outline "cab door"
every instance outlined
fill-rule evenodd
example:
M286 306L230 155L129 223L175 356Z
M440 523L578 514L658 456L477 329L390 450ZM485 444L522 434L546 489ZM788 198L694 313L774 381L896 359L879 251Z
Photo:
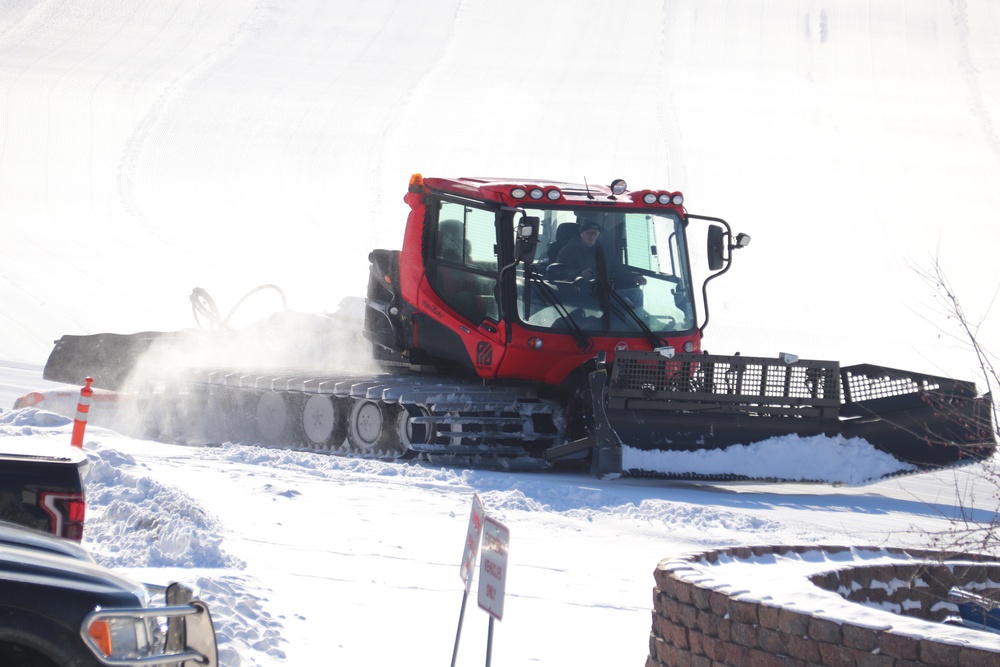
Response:
M427 279L421 287L420 309L424 314L416 330L417 347L435 357L455 362L468 368L481 377L494 377L504 355L503 332L499 325L498 282L499 262L498 257L497 210L473 203L443 199L428 206L424 254Z

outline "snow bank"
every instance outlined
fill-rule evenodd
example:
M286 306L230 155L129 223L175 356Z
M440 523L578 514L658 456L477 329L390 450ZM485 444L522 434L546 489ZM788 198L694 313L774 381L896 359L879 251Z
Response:
M890 455L875 449L868 441L858 438L818 436L781 436L748 445L738 445L719 450L706 450L689 452L673 451L647 451L625 446L623 452L623 469L677 474L714 475L736 473L759 479L773 479L835 483L849 485L861 485L896 473L915 470L913 466L900 462Z
M176 579L193 588L198 596L209 605L216 628L221 664L231 667L257 665L256 660L246 658L260 651L271 658L284 659L280 622L266 611L266 591L251 577L238 573L244 566L243 561L226 553L223 547L225 529L211 514L186 494L153 480L132 456L97 442L87 442L90 471L87 482L88 511L84 545L101 565L120 570L133 570L132 575L144 581L154 576L160 586Z

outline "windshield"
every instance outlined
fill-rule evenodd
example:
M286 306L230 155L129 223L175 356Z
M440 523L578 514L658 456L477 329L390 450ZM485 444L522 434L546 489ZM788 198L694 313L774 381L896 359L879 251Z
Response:
M657 334L672 334L694 329L695 322L683 222L673 211L650 212L646 211L545 210L525 208L525 215L539 217L539 244L530 278L525 280L524 267L518 268L518 315L529 326L558 330L580 329L587 334L615 333L641 335L645 327Z

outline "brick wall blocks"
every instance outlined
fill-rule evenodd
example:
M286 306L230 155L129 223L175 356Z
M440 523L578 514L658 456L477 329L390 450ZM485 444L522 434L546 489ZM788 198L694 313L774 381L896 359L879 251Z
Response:
M686 555L685 560L663 561L654 573L654 605L648 667L1000 667L1000 648L996 651L894 631L891 624L880 627L857 625L850 620L776 605L772 600L757 602L734 588L710 589L684 579L692 572L691 563L714 563L753 558L766 565L768 556L824 551L827 556L852 550L848 547L830 546L755 546ZM941 563L942 553L926 550L894 550L902 557L926 559L933 562L918 564L907 563L852 567L839 565L808 580L851 601L889 608L898 607L902 613L937 622L948 612L938 603L953 584L972 581L987 589L1000 579L1000 564L950 566ZM893 551L878 547L854 548L856 552L882 554ZM982 558L975 555L961 554L967 561Z

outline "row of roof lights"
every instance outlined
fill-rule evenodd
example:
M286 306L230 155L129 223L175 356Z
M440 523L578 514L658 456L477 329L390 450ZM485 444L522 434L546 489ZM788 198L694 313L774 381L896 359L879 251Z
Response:
M544 189L540 187L527 188L520 186L515 186L510 191L510 195L515 199L529 198L537 201L546 198L551 201L556 201L562 198L562 192L557 188ZM648 205L670 205L681 206L684 200L682 193L659 192L647 192L642 198L644 203ZM613 195L623 194L628 187L623 179L618 179L611 184Z
M523 187L514 187L510 192L512 197L516 199L522 199L528 197L533 200L540 200L544 198L554 201L560 199L562 195L561 191L555 188L550 189L546 191L538 187L532 188L529 190Z
M658 203L662 205L668 205L672 204L678 206L682 205L684 200L682 193L672 193L666 192L660 193L648 192L643 197L643 202L648 205L652 205Z

